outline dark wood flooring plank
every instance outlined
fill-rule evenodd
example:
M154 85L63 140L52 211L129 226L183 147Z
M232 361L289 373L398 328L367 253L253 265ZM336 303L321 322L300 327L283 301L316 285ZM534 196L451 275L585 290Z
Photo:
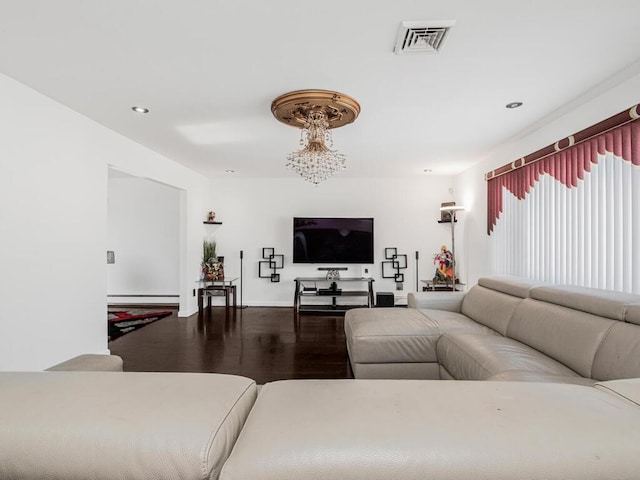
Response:
M343 317L302 315L297 323L292 308L262 307L251 307L244 309L214 307L202 314L195 314L188 318L179 318L174 314L121 337L109 343L110 352L123 358L126 371L212 372L241 375L254 379L261 384L271 381L284 379L325 378L352 378L346 348Z

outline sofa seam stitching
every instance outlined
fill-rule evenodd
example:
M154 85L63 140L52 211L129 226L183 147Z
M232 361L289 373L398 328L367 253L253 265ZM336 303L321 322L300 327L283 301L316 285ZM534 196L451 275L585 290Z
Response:
M590 369L590 377L593 378L593 372L594 366L596 362L596 359L598 356L600 349L604 343L611 333L611 332L616 324L614 320L603 336L603 337L596 347L594 355L592 361ZM597 379L595 380L599 380L601 379Z
M409 334L401 334L403 335L395 334L383 335L379 334L373 335L365 335L353 336L353 338L376 338L381 337L385 338L392 337L397 337L401 338L408 337L438 337L442 335L443 334L439 332L438 334L425 334L421 335Z
M478 366L488 374L491 373L485 366L480 363L478 359L477 359L472 355L468 352L464 350L460 344L456 343L455 339L448 335L444 334L443 333L442 337L446 337L457 347L469 358L475 362ZM436 356L439 365L441 365L440 360L438 356L437 349L436 345ZM444 367L450 375L454 378L450 371L445 367Z
M236 406L245 395L248 391L250 387L256 385L255 380L249 385L247 386L229 409L223 420L219 424L217 429L213 432L208 441L205 450L202 460L201 468L202 470L202 479L207 480L207 473L206 468L213 444L215 439L222 427L226 422L229 417ZM246 422L246 418L244 424Z
M612 394L612 395L622 399L636 406L640 406L640 402L636 401L608 386L601 383L594 385L595 388L607 393Z

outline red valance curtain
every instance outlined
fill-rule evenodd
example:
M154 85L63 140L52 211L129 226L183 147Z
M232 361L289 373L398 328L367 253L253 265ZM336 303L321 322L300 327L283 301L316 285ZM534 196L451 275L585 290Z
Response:
M640 293L640 176L640 121L635 107L626 112L623 124L594 135L593 131L611 119L535 153L544 153L550 149L556 153L539 155L539 159L527 156L488 174L488 232L494 273L523 276L544 281L574 284ZM591 133L586 139L584 134L587 130Z
M569 188L576 187L579 180L584 179L584 174L591 171L591 164L598 163L598 154L603 155L608 151L616 156L637 166L640 165L640 122L636 120L554 154L494 178L488 179L488 234L490 235L502 211L502 199L503 189L509 190L517 199L524 200L525 196L538 181L540 175L544 173L548 174Z

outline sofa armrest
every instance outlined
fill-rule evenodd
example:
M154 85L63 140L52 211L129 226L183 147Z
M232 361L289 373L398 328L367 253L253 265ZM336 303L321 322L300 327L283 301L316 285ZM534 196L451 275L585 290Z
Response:
M46 369L46 371L106 371L123 372L123 361L121 357L115 355L99 354L83 354L70 359Z
M461 310L462 302L466 292L408 292L408 308L445 310L459 313Z

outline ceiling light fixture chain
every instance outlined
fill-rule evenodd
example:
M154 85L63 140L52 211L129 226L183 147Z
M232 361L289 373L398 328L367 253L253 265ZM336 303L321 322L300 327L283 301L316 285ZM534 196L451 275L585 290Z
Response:
M351 98L342 94L320 90L306 90L288 93L277 98L272 104L272 112L277 119L284 123L301 128L300 144L303 148L293 152L287 156L286 168L297 173L306 180L316 185L341 171L346 169L346 156L333 149L333 137L330 129L339 127L352 122L357 118L360 110L359 104Z

